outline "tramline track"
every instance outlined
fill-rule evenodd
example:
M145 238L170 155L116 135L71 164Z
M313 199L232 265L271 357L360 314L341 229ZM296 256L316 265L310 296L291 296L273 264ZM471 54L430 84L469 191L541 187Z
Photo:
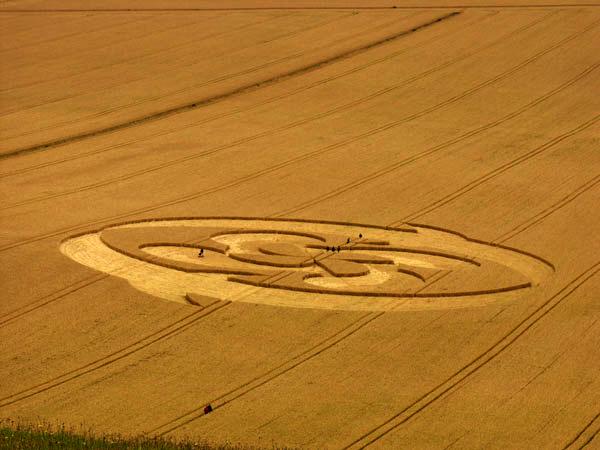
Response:
M100 369L140 351L158 342L163 341L176 335L194 325L202 319L232 303L228 301L218 301L204 308L191 313L161 329L118 350L75 369L41 383L7 396L0 398L0 408L8 406L39 394L96 371Z
M4 314L0 315L0 328L13 321L21 317L47 305L55 302L74 292L78 291L111 275L102 273L90 276L61 289L51 294L42 297L35 301L22 306Z
M346 448L363 448L370 445L399 427L462 384L468 382L469 377L503 352L547 314L552 311L588 280L595 276L600 270L599 261L564 286L548 300L542 299L543 304L527 317L508 333L482 354L460 369L450 377L403 410L394 414L376 427L370 429ZM311 359L316 357L365 327L385 313L369 313L305 351L213 400L217 409L222 407L255 390ZM14 398L4 405L0 398L0 407L29 398L109 365L159 341L183 332L188 326L187 322L176 329L170 329L171 325L111 354L79 368L10 396ZM552 213L569 204L598 185L600 179L596 176L524 222L501 235L493 242L503 242L529 229L542 221ZM186 412L151 431L161 434L167 434L184 426L203 416L197 410ZM595 416L567 446L578 446L583 447L593 441L598 432ZM28 314L28 304L4 315L0 319L10 316L9 321ZM54 301L51 296L46 296L32 304L36 309L45 305L46 300ZM600 115L570 131L581 132L581 127L594 125ZM461 196L471 190L462 191L454 191ZM65 295L69 295L68 288L64 288Z
M411 215L407 217L401 222L412 221L429 213L451 202L479 186L513 168L535 157L551 148L557 144L596 124L600 119L600 114L596 116L573 129L554 138L542 145L537 147L533 150L489 172L441 199ZM589 185L588 189L594 187Z
M171 95L178 94L190 89L190 86L176 91L169 92L168 94L138 101L124 105L117 105L105 110L96 112L88 116L56 123L51 125L22 133L18 135L9 136L9 138L17 138L60 127L67 125L72 125L85 120L94 119L107 115L120 110L165 98ZM255 66L233 74L226 75L222 75L197 85L192 86L192 88L197 88L220 82L259 70L270 65L285 61L287 57L281 59ZM215 101L211 98L204 99L196 102L194 106L181 112L185 112L226 99L230 96L227 93L218 95ZM304 32L322 25L327 25L322 23L315 26L306 27L298 31L281 36L281 38ZM382 26L387 26L398 23L413 17L418 13L394 20ZM293 58L300 58L314 49L308 51L295 54ZM80 94L69 97L65 97L56 101L67 100L78 96ZM261 42L257 46L263 45L277 39ZM220 55L215 55L205 61L225 55ZM14 151L8 151L5 155L11 155ZM0 117L12 113L12 111L6 114L0 114ZM247 49L249 47L243 47L239 51ZM132 80L131 83L141 80L141 79ZM234 94L239 95L237 88ZM176 71L181 69L173 69L170 71ZM22 111L29 108L25 108L17 111ZM352 16L350 15L341 18L346 18ZM379 29L377 26L372 29ZM200 61L193 64L197 64L203 61ZM134 142L141 142L139 139ZM134 122L138 124L138 119ZM100 134L104 133L101 129ZM160 75L164 76L165 72ZM3 154L0 153L1 159Z
M48 380L0 399L0 408L16 403L42 393L105 367L168 337L172 337L180 333L194 324L201 318L231 303L229 300L224 302L217 302L209 306L212 310L207 308L190 314L147 336L103 357ZM265 373L222 395L213 401L216 407L221 407L227 404L314 357L332 347L347 337L355 333L384 313L366 313L329 337L307 350L286 361ZM430 286L445 276L448 272L442 272L431 277L429 281L416 292L418 292ZM189 420L196 410L186 413L165 425L170 425L181 420ZM100 276L89 277L95 279L89 284L110 275L104 274ZM253 287L247 290L252 291L258 289ZM70 293L66 292L61 298ZM46 302L35 308L43 306Z
M402 425L440 399L483 367L503 352L534 325L559 305L588 280L600 272L600 261L598 261L568 283L560 290L537 308L499 340L484 352L461 368L445 380L400 411L393 415L376 427L368 431L344 447L344 450L366 448Z
M80 31L52 38L48 38L44 34L44 25L36 27L35 30L38 36L47 38L35 42L15 47L4 47L0 53L8 52L18 50L32 46L38 45L41 42L47 43L48 42L52 42L76 36L80 36L91 32L100 31L122 25L128 25L139 21L139 19L135 19L127 22L106 26L99 28L89 28L84 31ZM68 25L71 21L60 24L64 29L68 29ZM74 18L72 22L79 24L81 22L81 18ZM49 26L53 27L57 24L53 22L49 24L45 24L45 26ZM4 10L0 9L0 14L4 12ZM32 30L23 30L27 32Z
M0 209L7 209L50 199L78 193L110 185L117 182L125 181L181 163L215 154L232 148L241 145L298 127L314 121L322 119L355 107L404 86L408 85L490 48L506 39L530 28L545 20L555 13L551 13L503 36L487 45L453 59L424 72L409 78L401 82L340 106L291 123L222 145L198 154L186 156L134 172L80 187L52 194L41 196L4 206ZM300 157L302 161L306 155L317 156L336 149L360 139L416 119L456 102L512 74L510 70L493 78L449 99L418 112L397 120L382 127L370 130L361 135L345 140L288 160L293 163Z
M282 213L282 216L294 213L315 205L323 201L337 197L370 182L395 171L407 165L428 157L457 143L489 130L510 120L520 115L559 93L568 88L600 67L600 63L596 63L562 85L507 115L499 119L469 131L461 135L418 153L418 154L393 164L339 187L334 190L289 209ZM422 215L420 211L388 225L391 226L414 220ZM520 161L521 156L512 161L516 163L515 166L524 161ZM545 147L544 150L551 148L554 144L549 147Z
M266 62L259 65L250 67L240 71L225 75L221 75L198 84L181 88L164 94L122 105L115 106L105 110L94 113L90 115L72 120L57 123L53 125L19 135L11 136L11 138L16 138L32 134L38 131L42 131L68 125L77 123L83 120L94 119L105 116L111 113L150 102L163 99L176 94L180 94L193 89L206 86L235 78L251 73L255 72L261 69L302 57L311 52L322 50L334 45L345 42L348 38L344 38L329 43L326 45L299 52ZM395 19L371 28L365 33L376 31L396 24L412 16L400 18L400 20ZM300 32L311 29L311 27L307 27ZM205 104L205 99L200 102ZM139 118L135 123L140 122ZM176 71L176 68L171 71Z
M359 54L386 43L400 38L455 16L459 12L453 12L417 26L407 31L403 31L375 41L358 48L352 49L334 56L285 73L280 74L274 77L240 87L215 97L203 99L184 105L178 106L149 115L143 116L111 126L61 138L56 140L6 152L0 154L0 159L25 154L98 136L129 128L187 111L250 91L260 86L266 86L293 77L304 74L324 66Z
M391 431L417 414L497 356L585 282L600 271L600 262L598 262L573 280L523 320L500 340L478 357L460 369L445 381L421 397L399 413L376 428L365 434L344 448L364 448ZM288 372L303 363L319 355L363 328L386 313L384 312L366 314L339 332L299 355L264 374L248 381L228 392L207 402L212 405L213 411L220 408L276 378ZM171 420L145 433L163 436L176 430L204 416L204 412L196 408L184 413ZM376 438L359 447L355 447L367 438L371 439L373 434L380 431L386 426L386 432L379 433ZM447 275L443 273L442 277L437 277L434 282ZM350 328L352 332L341 334Z
M337 332L301 353L264 373L245 382L237 387L206 402L212 406L213 410L220 408L258 388L324 352L331 348L343 340L353 335L368 324L382 315L382 312L375 313L371 312L363 315L358 320L354 321ZM145 434L157 434L161 436L169 433L195 420L204 415L201 409L194 408L150 430Z
M41 163L8 172L0 173L0 179L55 165L64 163L120 148L124 147L130 144L147 141L157 137L178 133L184 130L203 124L226 117L230 117L240 113L244 113L268 104L290 97L294 95L363 70L380 63L387 61L411 50L423 47L431 43L442 39L446 39L452 34L463 31L471 26L476 25L489 18L494 16L498 13L494 11L481 18L476 17L475 19L465 23L462 27L457 28L448 33L439 34L418 44L412 45L393 52L383 57L379 58L345 71L322 79L304 86L288 91L283 94L274 96L262 101L257 102L251 105L233 109L223 113L217 114L181 127L176 130L170 130L152 134L147 137L126 142L119 144L80 153L74 156L70 156L49 162Z
M488 350L454 374L444 382L380 426L366 434L345 448L354 448L358 444L363 448L402 424L457 385L503 351L537 322L557 306L581 285L600 270L600 261L574 279L522 321ZM221 304L209 311L202 310L188 315L174 323L130 345L99 359L40 384L11 395L0 400L0 407L4 407L56 387L113 363L191 326L201 318L227 305ZM216 409L222 407L324 352L361 329L385 313L380 312L365 314L333 335L307 350L261 375L254 378L210 401ZM196 409L187 412L153 429L151 433L167 434L203 416ZM368 442L362 442L368 437Z
M340 330L317 344L279 365L260 375L253 378L207 402L215 410L221 408L256 389L281 376L333 347L347 338L353 335L384 314L384 312L371 312L363 315ZM145 434L163 436L198 419L205 414L197 408L194 408L146 432ZM415 292L419 292L429 287L447 275L449 272L442 272L431 277L429 281Z
M523 232L534 226L542 221L548 216L559 210L563 207L569 204L583 194L597 186L600 182L600 173L558 201L546 208L526 222L508 231L493 242L502 243Z
M584 426L578 434L563 447L563 450L579 450L584 448L588 446L600 433L600 411Z

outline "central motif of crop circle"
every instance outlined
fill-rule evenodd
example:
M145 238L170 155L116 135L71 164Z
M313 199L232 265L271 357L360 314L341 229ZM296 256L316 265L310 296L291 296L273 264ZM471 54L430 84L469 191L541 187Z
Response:
M458 234L429 227L413 225L397 228L338 223L288 220L221 218L152 220L111 226L99 231L70 238L62 243L61 249L66 255L83 264L126 279L135 287L158 297L202 306L205 302L224 300L287 306L317 308L382 310L414 308L462 306L486 300L509 297L538 284L552 269L542 261L524 253L475 241Z

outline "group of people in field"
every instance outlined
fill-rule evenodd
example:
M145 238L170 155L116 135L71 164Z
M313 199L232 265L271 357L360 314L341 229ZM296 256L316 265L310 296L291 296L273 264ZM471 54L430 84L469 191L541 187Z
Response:
M332 247L327 246L326 249L326 251L336 252L337 250L338 254L341 250L341 247L339 246L330 246ZM204 257L204 249L200 249L198 255L198 257ZM346 244L348 244L352 241L351 240L348 236ZM359 239L362 239L362 234L359 234Z
M339 246L335 246L329 247L330 246L326 247L326 251L338 252L338 254L341 250L341 247ZM346 244L350 244L352 238L348 237L346 243ZM362 239L363 235L361 234L359 234L359 239Z

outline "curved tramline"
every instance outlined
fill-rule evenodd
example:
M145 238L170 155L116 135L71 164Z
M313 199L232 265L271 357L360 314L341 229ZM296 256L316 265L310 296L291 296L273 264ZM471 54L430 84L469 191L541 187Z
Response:
M411 50L423 47L428 44L444 39L448 39L453 34L480 23L482 19L477 17L461 26L449 32L437 35L420 43L410 45L400 50L395 51L381 58L378 58L356 66L351 69L339 72L298 88L292 89L287 91L283 94L269 97L268 99L254 103L250 106L246 106L239 108L231 108L227 111L222 113L213 115L206 119L195 121L188 125L181 126L176 131L170 130L157 133L152 133L145 137L120 144L95 150L81 152L74 156L70 156L50 162L41 163L24 168L8 172L0 173L0 178L18 175L33 170L64 163L124 147L134 142L144 142L159 136L165 136L216 120L228 117L232 117L240 113L244 113L303 92L330 82L366 69L374 65L387 61ZM498 12L490 12L483 17L486 19L495 16Z
M491 43L441 64L422 73L418 74L391 86L364 97L307 118L270 130L248 137L193 155L187 156L138 171L69 191L63 192L28 200L28 202L35 202L109 185L117 182L129 180L152 172L211 155L260 139L267 137L305 125L311 122L332 116L346 110L354 108L364 103L420 80L428 76L467 59L502 42L506 39L530 28L556 14L552 12L526 25L495 40ZM509 71L460 95L440 103L382 128L371 130L376 133L415 119L430 113L462 99L487 86L491 83L500 81L513 72ZM342 141L340 145L354 142L357 138L346 141ZM358 138L371 136L374 133L368 132ZM321 85L322 81L311 85L310 88ZM356 73L356 69L345 73L348 74ZM304 91L304 89L293 91L293 94ZM285 98L292 94L287 93L285 97L281 96L276 99ZM25 203L20 203L6 207L18 206ZM373 64L360 67L365 69ZM206 123L212 119L201 122Z
M181 329L180 324L188 319L196 316L204 310L190 314L182 319L176 321L151 335L95 361L51 379L43 383L0 399L0 407L8 405L61 385L132 354L161 339L155 339L147 343L151 338L166 331L168 336L173 334L171 330L177 326L177 330ZM106 278L109 274L102 274L92 276L74 284L70 287L62 289L55 293L44 297L7 314L1 316L0 326L19 318L46 305L59 300L68 295L91 284ZM367 313L321 343L286 362L282 367L291 364L295 367L308 359L304 359L300 362L296 361L301 355L311 354L311 358L324 351L321 346L334 339L336 344L340 335L345 333L348 328L353 328L353 333L384 313ZM438 276L432 278L415 292L418 293L439 280ZM269 380L284 373L280 371L273 375L277 367L264 374ZM221 396L210 402L220 407ZM131 265L120 269L121 274L131 270ZM183 326L187 328L198 320L196 318ZM186 417L191 414L195 416L196 411L192 411L181 417ZM251 383L251 381L233 391L237 391ZM213 310L215 311L230 302L226 302ZM233 390L222 396L224 398L232 394ZM368 322L362 323L364 318L369 318ZM354 329L355 324L361 324L358 328ZM112 272L113 276L120 272ZM318 353L312 355L313 350ZM415 225L420 228L424 225ZM330 348L334 344L326 346ZM199 317L204 317L204 313ZM174 422L182 418L177 418ZM259 385L265 384L261 382Z
M540 320L586 281L598 272L600 263L596 263L565 286L559 292L542 304L526 318L511 330L504 338L459 371L442 384L438 386L376 429L368 433L345 448L364 448L411 418L480 368L503 351L532 326ZM285 363L270 370L261 376L249 380L236 388L210 400L205 403L212 406L211 411L222 407L270 381L282 375L323 352L355 333L385 313L368 313L316 346L291 359ZM200 409L193 409L177 417L150 430L147 434L157 434L163 436L191 423L206 414ZM411 414L409 410L417 408ZM365 443L367 438L372 440ZM386 431L380 432L383 427ZM377 432L377 438L373 437ZM348 328L352 330L347 333ZM432 281L436 282L439 278Z
M435 68L367 96L310 117L289 124L229 143L225 145L194 155L184 157L132 173L68 191L35 198L19 203L5 206L9 208L72 194L109 185L118 182L125 181L179 164L218 153L245 144L308 124L308 123L322 119L356 107L375 98L386 94L417 81L431 74L467 58L504 40L504 37L486 46L466 55L454 59ZM395 121L391 126L396 126L421 117L462 99L488 85L483 84L464 94L453 98L449 101L445 101L427 109L411 115L399 121ZM375 133L370 131L365 134L316 151L318 152L335 150L341 145L346 145L354 142L358 139L371 136ZM545 19L545 17L516 30L520 32ZM388 127L371 130L376 133L390 129Z
M0 158L8 157L25 154L78 141L129 128L168 117L172 115L187 111L242 93L247 92L257 87L262 86L300 75L346 58L351 57L375 47L405 36L437 23L442 20L448 19L455 16L459 12L452 12L428 21L407 30L396 33L367 44L362 47L349 50L320 61L265 79L207 99L202 99L183 105L175 107L148 115L135 118L129 121L71 136L63 137L54 141L38 144L23 148L14 149L0 153ZM216 78L194 86L196 88L254 72L266 67L289 60L302 57L306 52L300 52L294 55L285 57L229 75ZM98 117L123 108L123 107L115 107L111 109L97 113L93 117ZM145 102L160 99L160 97L143 100ZM182 92L184 90L169 93L173 95ZM398 20L394 20L387 25L395 24ZM373 29L379 30L379 26Z

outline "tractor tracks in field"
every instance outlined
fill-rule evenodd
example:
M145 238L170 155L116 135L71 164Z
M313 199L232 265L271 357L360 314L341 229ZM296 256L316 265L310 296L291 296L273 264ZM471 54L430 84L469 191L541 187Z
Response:
M125 181L185 162L202 157L211 155L221 151L300 126L325 117L336 114L388 93L393 90L416 81L502 42L506 39L534 26L554 14L551 13L503 36L487 45L453 59L392 86L335 108L298 121L217 147L201 153L180 158L161 164L107 180L69 190L30 199L4 206L0 210L12 208L50 199L74 194ZM217 189L225 189L280 169L293 164L322 155L357 141L377 134L402 124L419 118L465 98L492 84L502 80L552 50L575 37L572 36L537 54L518 65L494 77L442 102L420 111L341 141L325 146L246 176L234 181L223 184ZM215 187L192 194L198 197L214 192ZM436 147L433 151L427 150L422 153L426 156L442 149ZM551 95L557 92L552 91Z
M149 102L163 99L174 94L180 94L196 88L207 86L216 83L252 73L267 67L303 57L312 52L325 50L332 46L345 43L349 38L341 38L324 45L305 50L277 59L230 74L220 76L195 85L183 88L161 95L120 106L116 106L85 117L85 119L93 119L104 116L111 113ZM370 49L389 42L409 33L405 31L398 35L395 34L362 47L345 52L343 54L349 53L354 56ZM418 12L411 15L385 22L364 30L362 34L368 34L397 24L418 15L423 12ZM424 24L411 29L410 33L434 24L458 14L458 12L455 14L448 14L439 18L429 21ZM337 61L337 57L331 60L327 59L317 63L320 67ZM57 124L57 126L62 126L79 122L83 119L79 118L78 119ZM55 128L55 125L47 128L41 128L32 132L13 137L18 137L37 132L37 131ZM275 77L275 82L289 78L285 75ZM260 87L272 84L269 80L265 82L260 82ZM307 27L299 32L307 31L314 27ZM343 56L343 60L350 56ZM229 58L232 54L228 54Z
M373 438L377 434L376 440L412 417L434 401L439 398L495 357L544 316L553 309L573 291L598 272L597 267L593 273L589 271L600 263L598 263L570 283L533 313L540 311L539 316L527 322L531 315L523 321L509 334L509 338L506 342L500 341L501 345L495 345L491 350L498 351L478 358L471 363L461 369L459 376L448 380L445 387L440 388L443 392L438 395L434 393L430 397L423 396L423 405L418 405L415 412L407 412L410 416L405 419L406 414L399 418L404 411L373 431L368 433L367 440ZM321 341L320 346L315 346L285 363L231 391L224 394L215 400L215 404L220 407L265 384L275 378L289 371L308 360L327 350L342 340L358 331L384 313L371 313L360 318L363 322L351 324L325 341ZM122 354L117 354L125 349L114 353L113 360L108 356L92 363L90 367L80 368L49 381L3 399L6 402L0 402L0 408L45 391L59 385L123 358L155 342L151 340L139 344L140 348L130 348ZM160 428L165 434L198 418L195 411L186 413ZM178 330L170 330L165 333L174 333ZM579 280L582 283L576 284ZM367 445L375 441L370 441ZM476 365L472 364L479 361ZM93 364L101 366L97 367Z
M150 334L120 349L77 368L64 373L61 375L7 396L0 398L0 408L8 406L50 390L57 387L91 373L125 358L146 348L156 343L164 341L181 333L211 314L224 308L230 304L230 301L216 301L206 307L189 314Z
M340 342L354 334L385 313L381 312L372 312L364 315L343 328L310 348L264 373L247 381L233 389L206 402L212 406L213 411L226 405L290 371L313 358L328 350ZM145 434L157 434L161 436L169 433L188 424L204 415L203 410L196 407L150 430Z
M385 312L370 312L361 316L333 334L302 352L267 371L206 402L205 405L211 405L213 411L219 409L262 386L320 355L361 330L369 324L385 314ZM161 424L146 432L145 435L156 435L163 436L176 430L204 416L203 410L196 408L187 411L168 421ZM415 292L419 292L429 287L448 274L443 271L432 276L426 284Z
M458 198L490 180L519 165L545 152L561 142L594 125L600 120L600 114L596 116L580 125L558 136L528 152L502 165L458 189L426 207L406 217L399 222L413 221L418 218L434 211ZM593 185L586 188L582 193L594 186Z
M148 115L141 116L137 118L110 126L89 131L65 137L51 141L5 152L0 155L0 159L31 153L36 151L45 150L69 143L81 141L89 138L111 133L161 119L221 101L253 90L259 87L263 87L277 83L290 78L299 76L323 67L368 51L373 48L383 45L449 19L461 13L454 11L416 26L408 30L401 31L356 48L345 51L331 57L276 75L276 76L241 86L225 93L171 108ZM262 64L233 75L239 76L264 67ZM220 77L195 87L231 78L232 74ZM293 57L300 57L304 52L300 52ZM284 59L290 59L292 54ZM275 64L274 61L267 64ZM170 95L178 92L171 92ZM97 114L91 117L97 117ZM314 51L318 49L310 49Z
M83 228L107 223L134 215L150 212L168 206L184 203L209 194L240 185L247 182L280 169L335 149L393 127L395 123L400 121L395 121L390 124L384 125L348 139L313 151L296 157L221 185L190 194L165 202L131 211L103 219L65 228L55 231L23 240L0 247L0 251L4 251L16 247ZM558 143L557 139L563 140L580 130L576 129L551 141L540 148L538 148L526 154L527 158L533 157L531 153L544 151L545 147ZM541 57L541 53L547 53L558 46L567 41L571 40L595 26L596 22L595 23L537 54ZM598 63L580 74L579 76L585 76L591 71L598 67ZM513 68L493 78L496 79L508 72L513 72L519 69ZM462 195L463 191L469 187L463 187L460 192L454 193L455 197ZM462 97L467 96L469 92L473 92L474 88L460 95ZM516 67L522 67L526 62L522 62ZM492 80L486 80L486 85L491 84ZM584 128L589 125L585 124L577 128ZM514 159L510 164L515 165L517 163ZM441 200L432 206L437 206L443 200ZM531 62L534 57L530 57L527 61ZM578 77L575 77L572 82L578 81ZM565 88L570 83L568 82L561 88ZM396 164L405 164L410 161L403 162ZM485 176L492 176L495 174L489 174ZM444 201L449 201L445 196ZM509 169L500 168L504 171ZM519 162L523 156L518 158ZM423 111L417 114L424 114ZM431 149L424 152L431 152ZM433 151L438 151L434 147ZM496 169L496 173L501 169ZM407 119L401 119L402 122ZM484 182L479 180L480 184ZM401 221L406 221L406 218Z
M67 125L72 125L90 119L94 119L105 116L111 113L150 102L163 99L170 96L188 91L192 89L206 86L255 72L261 69L293 59L300 58L313 51L323 50L330 45L335 45L344 42L346 39L341 39L332 42L326 46L322 46L313 48L277 59L266 62L260 65L250 67L243 70L225 75L222 75L204 82L169 92L163 95L159 95L132 102L125 105L119 105L82 117L57 123L20 134L9 137L14 138L26 136L42 131L49 130ZM236 53L254 47L250 46L248 47L241 47L233 52L219 54L202 61L197 61L189 64L190 66L205 62L207 63L213 59L224 56L231 57ZM410 18L417 14L401 18L400 20L396 19L364 31L367 33L384 28ZM321 25L309 26L295 32L285 34L280 37L283 38L308 31ZM30 107L0 114L0 117L15 112L25 111ZM185 66L169 70L172 72L177 72L185 70ZM273 41L277 39L273 39L256 44L257 47ZM66 100L79 96L75 95L71 97L65 97L56 101ZM35 106L46 105L55 102L47 102ZM206 100L202 100L197 104L201 105ZM134 80L127 83L132 83L140 80ZM163 72L163 76L169 72ZM101 91L97 94L100 95Z
M591 266L568 283L564 287L542 304L483 353L462 367L441 383L421 396L406 407L399 411L377 426L369 430L343 448L345 450L366 448L396 429L414 417L451 392L458 386L473 375L503 352L544 317L558 306L588 280L597 274L600 270L600 261Z
M89 28L84 31L80 31L56 37L52 38L47 38L47 34L44 33L44 26L38 26L35 28L38 34L42 39L39 41L22 45L16 47L4 48L0 51L0 54L18 50L38 45L42 43L44 44L74 37L98 31L106 30L120 26L133 24L145 19L134 19L132 20L99 28ZM68 28L71 23L71 21L62 24L63 27ZM80 22L82 18L74 18L72 22ZM53 23L48 25L53 27L57 24ZM0 15L3 11L0 8ZM31 31L31 29L21 31Z
M586 447L597 437L600 432L600 411L580 430L580 432L563 447L563 450L580 450Z
M145 103L162 99L170 95L178 94L186 91L192 88L197 88L206 86L260 70L271 65L293 59L299 58L312 51L321 50L327 46L321 46L291 55L256 66L231 74L223 75L193 86L170 92L166 95L161 95L106 109L84 117L65 121L9 137L10 138L17 138L56 128L62 126L75 124L84 120L98 118L114 112L134 106L138 106ZM267 40L256 44L256 47L269 43L280 38L284 38L308 31L319 26L323 26L333 21L352 16L348 15L342 17L338 17L334 20L301 29L294 32L285 34L276 39ZM185 112L199 107L206 106L226 99L230 96L226 93L215 97L201 100L194 103L194 107L180 112ZM367 33L397 24L402 21L407 20L418 14L416 13L405 17L384 23L379 26L373 27L364 32ZM265 82L258 82L256 88L271 85L270 79ZM23 111L29 108L23 108L21 109L0 114L0 117L15 112ZM229 57L238 52L252 47L242 47L234 52L227 55ZM226 54L217 54L204 61L206 61L223 56ZM242 93L235 91L236 95L253 90L253 88L243 89ZM330 44L333 45L343 42L342 38ZM58 101L66 100L77 96L73 96L55 100ZM173 114L177 114L178 107L174 107ZM275 77L273 82L278 82L280 77ZM171 71L180 71L185 68L178 68ZM196 61L190 65L201 63L203 61ZM42 104L33 106L40 106L50 104L47 102ZM135 82L140 80L134 80L129 83ZM11 155L12 151L5 154ZM2 158L3 153L0 153L0 158Z
M153 134L145 138L133 140L99 149L83 152L74 156L70 156L52 161L38 164L8 172L0 173L0 179L79 159L124 147L130 144L143 142L158 137L181 132L183 130L224 118L247 112L306 91L313 88L361 71L375 65L389 60L415 49L423 47L439 40L449 38L452 34L460 32L469 27L479 24L489 18L494 16L498 13L494 11L481 18L477 18L448 33L441 33L420 43L406 47L353 68L292 90L280 95L274 96L262 101L257 102L248 107L235 108L227 112L214 115L206 119L200 120L184 126L174 131L170 130ZM204 153L191 156L202 157ZM412 77L404 81L413 80Z
M334 190L288 209L280 214L281 216L294 213L315 205L323 201L339 196L397 170L402 167L426 158L455 144L489 130L520 115L566 89L591 73L599 67L600 63L596 63L579 74L575 77L542 96L501 118L481 126L461 135L430 148L410 157L392 164L365 176L339 187ZM508 168L513 167L521 162L534 156L551 147L560 141L554 142L550 141L547 147L541 146L507 164L515 163ZM405 218L390 225L411 221L421 215L419 212ZM499 168L492 172L487 174L490 178L499 174ZM537 152L541 147L545 148ZM522 159L529 154L528 158Z
M109 274L96 274L94 275L80 280L51 294L46 295L35 301L22 306L0 316L0 328L1 328L15 320L38 309L62 299L68 295L110 276Z
M600 175L596 175L585 183L540 212L535 216L520 225L509 230L493 242L502 243L525 231L543 221L547 217L578 198L580 196L592 189L600 183Z
M97 360L40 384L11 395L0 400L0 407L14 403L68 382L121 359L181 330L190 326L197 321L196 317L204 311L193 313L158 331L126 347ZM209 402L214 408L219 408L261 386L325 351L361 329L385 313L377 312L364 315L341 330L291 359L223 394ZM30 304L6 314L0 317L2 325L55 301L59 300L69 294L107 277L107 273L89 277L48 296L43 297L34 304ZM202 414L195 408L152 430L165 434L199 418ZM599 176L584 184L552 206L562 206L572 201L584 192L597 184ZM512 237L530 228L530 224L538 223L547 217L552 207L542 211L509 232ZM428 285L437 282L440 277L433 277ZM506 233L494 241L505 241ZM539 308L544 308L550 303L546 302ZM527 319L512 330L518 329ZM552 303L550 310L558 303ZM157 339L151 339L158 335ZM184 322L182 326L177 326Z

